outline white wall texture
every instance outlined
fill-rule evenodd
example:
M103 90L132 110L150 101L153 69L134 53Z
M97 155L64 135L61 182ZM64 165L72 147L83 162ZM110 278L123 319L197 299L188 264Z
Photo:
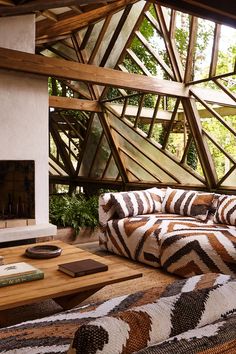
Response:
M35 212L36 224L43 224L48 223L48 197L49 193L48 178L48 102L47 79L36 76L1 70L0 75L0 160L35 160ZM34 15L28 15L26 16L0 18L0 47L34 53L35 43L35 22Z

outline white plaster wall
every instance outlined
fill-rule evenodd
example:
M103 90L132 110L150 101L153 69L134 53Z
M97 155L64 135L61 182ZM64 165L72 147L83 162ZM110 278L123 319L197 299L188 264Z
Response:
M5 48L18 50L23 52L34 53L35 51L35 15L25 15L23 16L0 18L0 46Z
M0 71L0 160L35 160L35 212L36 224L48 223L48 197L49 193L48 180L48 102L47 79L36 76L8 71ZM11 17L0 19L0 46L27 52L34 52L35 36L35 30L34 15Z

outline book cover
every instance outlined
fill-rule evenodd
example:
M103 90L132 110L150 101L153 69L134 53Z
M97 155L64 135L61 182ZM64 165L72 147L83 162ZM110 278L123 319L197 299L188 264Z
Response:
M108 266L100 262L96 261L92 259L87 259L83 260L80 260L67 263L61 264L58 265L58 269L63 272L73 277L77 277L85 275L91 274L108 270Z
M35 273L39 270L37 268L25 262L16 262L18 263L13 263L2 265L0 267L0 280L5 278L9 279L8 278L14 277L18 275L31 274Z
M42 279L44 278L44 272L40 270L38 270L34 273L30 274L26 274L13 276L9 278L5 278L1 279L0 277L0 287L1 287L18 284L25 282L27 282Z

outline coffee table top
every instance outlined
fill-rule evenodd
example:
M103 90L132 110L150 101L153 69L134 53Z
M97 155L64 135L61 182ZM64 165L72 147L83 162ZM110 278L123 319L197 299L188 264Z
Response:
M56 245L62 248L62 254L58 257L47 259L33 259L29 258L24 255L25 249L32 245L26 245L0 249L0 255L4 256L4 264L19 262L26 262L44 271L44 279L32 281L0 288L0 310L12 308L48 299L57 299L74 296L80 294L93 293L100 289L106 285L131 279L141 277L142 273L123 265L119 257L117 262L98 256L71 245L65 243L61 241L51 241L49 242L37 243L36 245L44 245L48 244ZM87 259L88 258L96 260L108 265L108 271L98 273L75 278L73 278L59 271L58 270L58 264L69 262L77 260Z

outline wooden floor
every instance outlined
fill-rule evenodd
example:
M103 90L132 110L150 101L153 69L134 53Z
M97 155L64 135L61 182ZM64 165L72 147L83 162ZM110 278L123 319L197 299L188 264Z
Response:
M76 246L84 249L103 257L109 257L110 260L119 257L121 262L126 265L143 273L143 277L106 286L95 294L83 302L83 304L98 302L117 296L127 294L157 286L171 283L177 279L177 277L166 273L161 270L117 256L108 252L100 250L98 242L89 242L91 243L77 244ZM52 300L46 300L36 304L22 306L14 309L4 311L4 316L0 316L0 327L4 327L22 322L27 320L31 320L51 315L62 311L62 308Z

